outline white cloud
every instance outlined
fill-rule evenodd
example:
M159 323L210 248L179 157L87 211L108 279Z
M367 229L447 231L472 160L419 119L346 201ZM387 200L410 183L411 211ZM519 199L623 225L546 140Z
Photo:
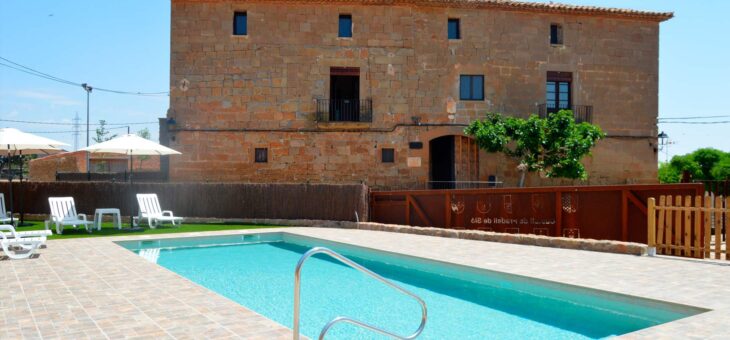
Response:
M51 104L57 106L67 106L80 105L83 103L81 102L61 95L39 91L25 90L13 92L16 97L25 98L35 99L47 101Z

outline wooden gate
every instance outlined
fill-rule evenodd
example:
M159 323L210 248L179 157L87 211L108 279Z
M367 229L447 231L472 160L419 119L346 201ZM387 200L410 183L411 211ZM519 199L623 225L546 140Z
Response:
M648 246L656 249L657 254L680 256L684 257L724 259L729 260L727 247L724 245L730 224L730 198L725 199L721 196L714 197L708 196L669 196L659 196L659 203L653 197L648 199L648 224Z

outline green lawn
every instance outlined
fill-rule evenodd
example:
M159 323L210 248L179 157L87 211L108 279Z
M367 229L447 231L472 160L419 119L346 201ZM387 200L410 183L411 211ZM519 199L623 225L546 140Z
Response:
M190 232L230 230L256 229L281 227L283 226L263 225L247 225L218 223L206 224L183 224L178 227L173 227L169 225L158 226L156 229L151 229L145 225L143 227L132 230L129 229L129 224L124 224L121 230L116 229L111 223L103 223L100 232L95 229L90 234L85 229L80 227L76 229L70 226L65 227L62 235L55 235L55 228L51 228L54 234L48 239L62 239L92 237L115 236L126 236L147 235ZM25 221L33 225L19 227L15 230L21 231L45 229L44 222L40 221Z

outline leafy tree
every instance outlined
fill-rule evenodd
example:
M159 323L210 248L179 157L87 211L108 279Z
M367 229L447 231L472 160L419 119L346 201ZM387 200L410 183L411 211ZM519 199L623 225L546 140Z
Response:
M700 179L710 180L714 178L711 172L713 168L725 155L725 153L719 150L712 148L703 148L697 150L692 153L692 157L699 167L700 171L695 178Z
M672 166L668 162L660 163L658 170L658 176L660 183L677 183L681 181L682 175L676 168Z
M118 136L115 134L110 136L111 132L106 128L106 121L104 120L100 120L99 122L99 126L96 130L96 137L91 138L97 143L108 141Z
M140 130L137 133L138 136L148 140L151 138L151 134L148 128L144 128Z
M723 180L730 179L730 153L711 148L702 148L685 155L677 155L672 158L669 163L662 164L659 168L659 181L662 183L677 183L681 181L684 172L688 172L692 179L703 180Z
M466 134L475 137L477 145L488 152L505 154L519 162L518 169L521 173L519 186L523 187L526 172L540 172L551 178L587 179L587 172L580 160L590 153L596 142L605 136L599 127L588 123L576 123L572 111L568 110L562 110L543 119L533 114L527 119L512 117L507 117L497 113L488 113L484 119L472 122L465 130Z
M712 167L711 173L714 179L721 180L730 180L730 155L725 155L721 160L717 162L713 168Z
M701 177L702 171L700 166L694 159L693 154L689 154L685 155L679 155L672 157L668 165L671 166L675 172L679 174L677 182L681 181L682 175L685 171L689 173L692 178L696 178Z

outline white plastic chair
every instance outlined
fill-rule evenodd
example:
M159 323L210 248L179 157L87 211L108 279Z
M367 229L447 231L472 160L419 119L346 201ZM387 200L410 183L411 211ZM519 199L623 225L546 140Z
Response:
M154 194L136 194L139 206L139 211L138 216L134 217L133 221L135 226L138 226L143 219L146 219L149 226L154 229L161 223L170 222L173 226L180 225L183 219L182 217L175 217L172 211L168 210L161 210L157 195L153 193Z
M13 220L12 217L12 212L8 211L6 211L6 208L4 194L0 193L0 223L9 223L12 221L17 224L17 220Z
M50 220L45 221L46 230L48 230L51 223L55 224L57 234L62 234L64 226L72 225L75 228L80 225L84 227L90 233L93 226L93 221L87 221L87 214L79 214L76 212L75 203L73 197L50 197L49 202L51 213Z
M45 237L15 237L11 238L7 237L5 233L0 232L0 246L5 254L7 256L11 259L23 259L28 258L33 255L36 251L45 241ZM13 227L9 225L2 225L2 227Z

